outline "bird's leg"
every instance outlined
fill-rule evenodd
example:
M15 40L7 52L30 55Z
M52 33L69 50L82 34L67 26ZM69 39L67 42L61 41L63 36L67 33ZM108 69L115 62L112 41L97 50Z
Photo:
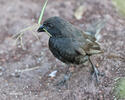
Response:
M63 86L70 78L72 74L72 73L69 69L69 67L67 67L66 70L66 72L63 79L56 84L58 86Z
M91 64L93 70L93 74L95 77L97 82L99 82L99 80L98 76L101 75L99 71L96 67L92 62L89 56L89 61Z

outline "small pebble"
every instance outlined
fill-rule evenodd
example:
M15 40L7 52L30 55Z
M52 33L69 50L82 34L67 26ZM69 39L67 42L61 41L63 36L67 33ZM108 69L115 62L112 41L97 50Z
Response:
M49 74L49 76L53 78L54 77L56 76L57 70L54 71Z
M20 76L20 73L22 73L18 70L14 70L16 71L10 75L17 78L21 77Z

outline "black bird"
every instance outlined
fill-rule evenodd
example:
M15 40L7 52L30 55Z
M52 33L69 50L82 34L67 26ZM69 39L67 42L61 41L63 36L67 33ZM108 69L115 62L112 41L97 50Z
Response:
M37 31L40 32L48 32L50 36L49 41L49 48L51 52L52 52L54 56L63 62L67 64L77 64L77 65L85 63L86 61L90 61L91 64L93 69L93 72L98 82L98 78L99 72L96 67L95 67L91 61L90 56L93 56L91 55L102 53L100 46L97 41L97 36L101 29L104 25L104 23L98 24L96 25L95 23L96 28L92 27L88 28L86 32L84 32L78 29L70 23L67 21L59 17L53 17L49 18L43 22L43 26L42 24ZM66 82L66 77L65 80Z

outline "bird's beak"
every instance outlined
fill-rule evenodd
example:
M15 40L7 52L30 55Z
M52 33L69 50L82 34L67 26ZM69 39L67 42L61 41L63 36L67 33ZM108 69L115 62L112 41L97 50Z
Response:
M42 25L38 28L37 32L45 32L51 37L53 36L45 29L43 25Z
M37 32L45 32L44 27L42 24L38 29Z

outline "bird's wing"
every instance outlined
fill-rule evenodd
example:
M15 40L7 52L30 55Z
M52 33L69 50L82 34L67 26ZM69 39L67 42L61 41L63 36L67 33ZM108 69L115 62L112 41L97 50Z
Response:
M102 51L99 44L97 43L95 37L90 36L86 34L83 34L84 36L76 40L77 41L72 43L77 43L76 46L75 50L80 54L84 56L87 54L90 55L101 53L102 53Z
M82 32L83 36L85 39L89 39L89 40L94 42L95 40L96 42L96 37L93 35L85 33L87 32Z
M86 41L83 45L82 47L85 52L89 55L98 54L98 53L102 53L102 51L99 44L97 42L93 41L89 40L91 39L86 39Z

